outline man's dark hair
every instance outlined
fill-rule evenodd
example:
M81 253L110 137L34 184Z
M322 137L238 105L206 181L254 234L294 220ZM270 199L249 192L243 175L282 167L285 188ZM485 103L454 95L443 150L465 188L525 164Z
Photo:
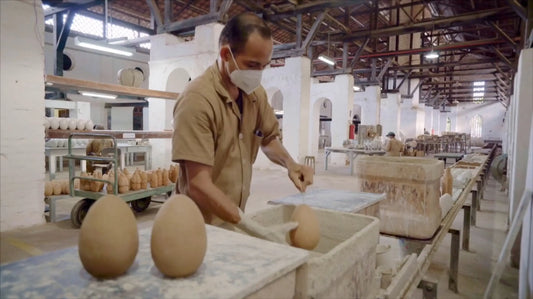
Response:
M253 13L247 12L235 16L227 22L221 33L219 40L219 47L228 44L235 56L242 52L249 37L252 33L257 32L265 39L271 39L271 31L267 24L259 17Z

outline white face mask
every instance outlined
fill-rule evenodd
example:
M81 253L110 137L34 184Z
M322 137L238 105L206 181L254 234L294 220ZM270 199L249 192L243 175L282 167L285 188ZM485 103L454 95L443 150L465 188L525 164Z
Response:
M231 49L229 49L233 60L237 69L230 73L230 78L232 83L249 95L256 89L260 86L261 81L262 77L262 70L240 70L232 53Z

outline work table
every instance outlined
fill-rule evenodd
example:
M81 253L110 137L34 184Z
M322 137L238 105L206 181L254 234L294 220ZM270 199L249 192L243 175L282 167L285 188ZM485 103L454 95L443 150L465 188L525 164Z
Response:
M206 255L202 264L195 274L186 278L178 279L165 278L154 265L150 251L150 239L151 229L141 230L139 234L139 250L134 263L126 274L115 279L105 280L97 280L85 271L78 256L77 246L1 266L0 271L0 292L3 297L31 298L35 297L54 298L115 298L119 297L136 298L240 298L252 295L268 285L287 277L308 259L309 252L303 250L266 241L207 225L206 227L208 244Z

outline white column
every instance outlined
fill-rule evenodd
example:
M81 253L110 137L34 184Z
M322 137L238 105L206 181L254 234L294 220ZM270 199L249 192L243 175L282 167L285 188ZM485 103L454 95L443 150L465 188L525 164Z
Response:
M530 124L533 114L533 103L532 99L533 89L532 79L533 75L533 49L524 49L520 54L518 70L514 82L514 88L515 94L511 103L514 107L514 125L512 128L513 139L515 140L514 146L509 155L509 196L511 205L510 210L510 217L513 218L521 196L525 186L525 180L527 169L527 165L524 160L528 158L529 141L527 137L532 129Z
M381 102L380 93L380 86L367 86L364 92L360 92L354 93L354 103L361 106L361 125L377 125L379 122L379 115Z
M398 93L393 94L389 93L386 98L382 98L380 107L381 111L381 120L382 130L384 135L390 132L395 132L399 136L400 109L400 94Z
M271 68L264 71L262 79L262 84L266 90L279 90L283 98L283 144L291 156L297 161L303 162L304 158L308 153L310 97L310 87L311 83L310 72L311 63L308 57L295 57L285 59L285 65L282 67ZM258 159L256 167L267 167Z
M45 176L44 133L43 123L45 107L44 94L44 21L42 5L41 1L0 1L0 58L1 62L0 75L0 137L0 231L4 231L22 227L44 223L44 204L43 200Z

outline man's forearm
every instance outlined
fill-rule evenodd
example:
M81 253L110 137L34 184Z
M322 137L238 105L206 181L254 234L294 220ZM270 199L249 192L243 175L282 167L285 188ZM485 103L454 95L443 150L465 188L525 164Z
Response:
M265 154L272 162L284 167L288 169L296 163L281 143L279 139L275 138L266 145L262 146L262 150Z

